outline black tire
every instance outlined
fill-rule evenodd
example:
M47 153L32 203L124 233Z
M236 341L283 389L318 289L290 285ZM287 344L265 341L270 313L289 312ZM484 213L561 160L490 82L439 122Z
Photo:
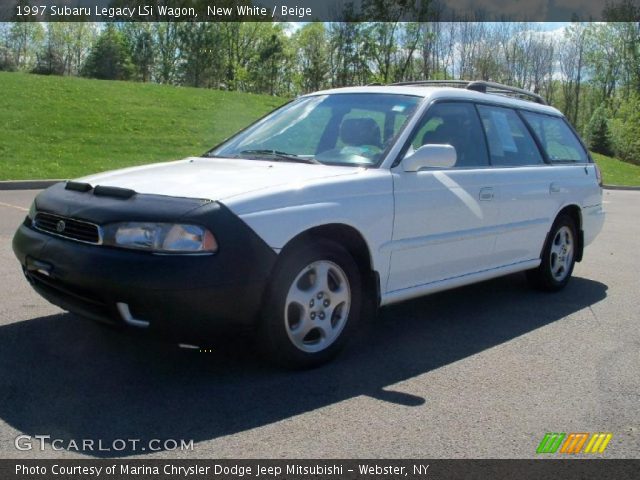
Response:
M293 247L276 265L265 300L264 314L261 320L258 341L270 360L284 367L294 369L313 368L332 360L342 349L355 328L360 316L362 300L362 281L360 271L356 263L349 253L337 243L327 240L318 240ZM329 301L333 293L329 288L327 296L320 299L313 309L307 305L303 308L296 302L286 304L290 289L307 281L315 283L317 275L313 268L307 268L319 262L325 265L329 263L340 268L330 267L329 278L338 273L341 279L346 277L350 296L348 311L344 308L348 302L328 306L325 311L321 302ZM313 321L305 319L305 326L311 322L330 322L322 324L323 329L314 328L298 343L303 344L305 339L312 339L302 348L322 348L318 351L305 351L298 347L292 337L292 317L298 316L310 319L312 314L302 312L312 312L316 316ZM343 325L332 342L323 348L322 342L328 342L322 334L334 324L334 317L339 318L337 325ZM317 295L309 285L309 297L315 301ZM316 311L324 313L332 318L319 317ZM337 328L330 331L338 332Z
M542 253L540 266L534 269L527 271L527 279L532 287L542 291L555 292L562 290L569 283L574 267L578 244L577 228L573 219L569 215L561 214L555 221L549 233ZM554 270L552 267L554 260L557 256L553 251L554 247L561 238L567 231L567 228L570 233L571 246L570 259L566 267L562 267L561 278L554 274Z

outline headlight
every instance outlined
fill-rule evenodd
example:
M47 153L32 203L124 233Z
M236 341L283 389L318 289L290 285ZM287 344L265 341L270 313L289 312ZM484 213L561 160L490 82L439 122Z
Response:
M163 253L215 253L218 248L217 242L213 234L201 226L184 224L126 222L106 226L104 230L104 244L126 248L145 250Z

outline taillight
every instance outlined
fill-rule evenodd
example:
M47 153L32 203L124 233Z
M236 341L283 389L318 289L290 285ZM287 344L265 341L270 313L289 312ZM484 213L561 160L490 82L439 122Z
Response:
M603 186L602 177L601 171L598 165L594 163L596 175L596 178L599 186L601 187Z

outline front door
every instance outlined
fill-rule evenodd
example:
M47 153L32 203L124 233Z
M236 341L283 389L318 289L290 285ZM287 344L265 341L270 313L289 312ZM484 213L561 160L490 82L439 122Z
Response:
M488 153L478 114L473 104L465 102L441 102L431 106L415 130L407 155L424 144L448 144L456 149L457 162L453 168L428 168L415 172L404 172L401 162L393 171L395 204L394 236L387 247L391 250L391 262L387 288L387 293L462 276L495 267L492 257L496 236L495 232L499 221L498 208L499 189L494 185L492 170L489 166Z

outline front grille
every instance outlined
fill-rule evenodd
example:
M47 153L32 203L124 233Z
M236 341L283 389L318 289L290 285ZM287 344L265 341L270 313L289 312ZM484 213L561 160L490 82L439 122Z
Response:
M48 213L40 212L36 214L33 226L38 230L58 236L85 243L97 244L101 244L101 230L99 226L92 223L70 218Z

